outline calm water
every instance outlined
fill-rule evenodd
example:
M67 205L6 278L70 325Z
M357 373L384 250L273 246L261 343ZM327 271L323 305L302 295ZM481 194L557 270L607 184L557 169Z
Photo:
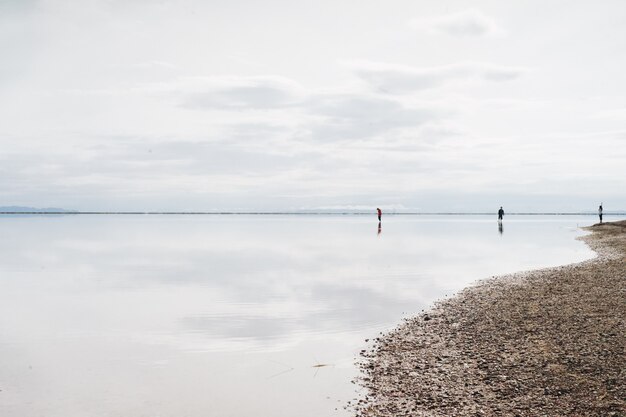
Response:
M576 227L595 223L595 216L509 216L500 231L494 217L470 216L386 216L380 234L374 216L78 216L0 217L0 415L25 417L154 416L280 416L299 417L346 416L343 407L358 388L350 382L357 373L353 360L367 344L363 341L395 326L403 318L483 277L520 270L569 263L594 256L576 237L582 234Z

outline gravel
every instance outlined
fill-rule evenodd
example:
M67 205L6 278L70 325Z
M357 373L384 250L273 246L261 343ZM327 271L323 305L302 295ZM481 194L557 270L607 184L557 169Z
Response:
M349 405L359 417L392 416L626 416L626 221L590 226L592 233L581 238L599 255L594 259L576 264L510 275L486 280L464 290L454 297L437 303L429 312L407 320L389 333L375 340L372 346L361 353L359 384L365 388L362 396Z

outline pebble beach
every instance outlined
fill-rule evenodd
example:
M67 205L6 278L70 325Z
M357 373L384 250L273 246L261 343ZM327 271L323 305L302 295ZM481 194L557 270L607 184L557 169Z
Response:
M598 254L596 258L580 263L487 279L465 289L453 297L436 303L431 310L405 321L394 330L375 339L370 347L363 351L360 361L361 375L356 382L363 387L361 395L349 405L358 417L395 416L626 416L626 221L593 225L585 229L591 233L581 238Z

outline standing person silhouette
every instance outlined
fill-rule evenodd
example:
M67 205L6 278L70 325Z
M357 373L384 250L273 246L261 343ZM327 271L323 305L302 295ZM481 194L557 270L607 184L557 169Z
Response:
M377 210L377 214L379 222L380 224L381 220L382 212L380 208L375 209Z
M502 205L498 211L498 221L502 221L503 219L504 213L504 209L503 211Z
M603 219L603 210L602 203L601 203L598 209L599 219L600 219L600 223L602 223Z

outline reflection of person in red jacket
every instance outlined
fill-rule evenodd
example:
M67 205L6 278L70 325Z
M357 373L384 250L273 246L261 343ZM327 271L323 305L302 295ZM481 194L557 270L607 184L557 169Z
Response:
M379 222L381 222L381 220L382 212L380 208L375 209L377 210L377 213Z

